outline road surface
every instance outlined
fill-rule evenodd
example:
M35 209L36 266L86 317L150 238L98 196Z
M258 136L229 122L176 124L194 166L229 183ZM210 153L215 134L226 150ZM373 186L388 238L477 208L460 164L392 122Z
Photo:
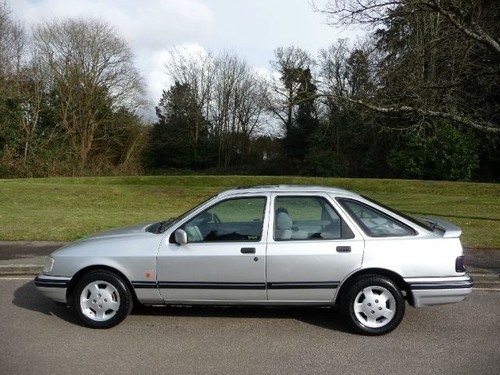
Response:
M71 310L57 306L37 293L31 279L0 279L0 374L72 374L273 374L497 374L500 367L500 291L476 290L464 303L420 309L407 308L407 313L401 325L391 334L380 337L366 337L353 334L348 331L339 314L329 309L205 308L143 308L136 310L123 322L111 330L94 330L80 326Z

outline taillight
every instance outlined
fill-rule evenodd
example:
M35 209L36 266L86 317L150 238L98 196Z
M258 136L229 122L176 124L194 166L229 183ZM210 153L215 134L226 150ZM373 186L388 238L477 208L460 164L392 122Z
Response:
M456 272L460 273L466 271L465 266L465 257L466 256L462 255L456 258L455 267Z

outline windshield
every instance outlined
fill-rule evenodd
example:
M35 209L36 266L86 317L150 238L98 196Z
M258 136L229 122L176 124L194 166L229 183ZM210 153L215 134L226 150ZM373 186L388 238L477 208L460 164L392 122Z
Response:
M158 233L163 233L168 229L189 215L207 202L213 199L216 196L211 196L211 197L203 201L194 207L177 217L173 217L150 225L146 230L151 233L160 234Z

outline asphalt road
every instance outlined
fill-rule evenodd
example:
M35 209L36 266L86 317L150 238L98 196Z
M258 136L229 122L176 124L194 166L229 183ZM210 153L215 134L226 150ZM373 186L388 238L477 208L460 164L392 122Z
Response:
M403 323L391 334L380 337L365 337L352 334L347 329L338 313L329 309L201 308L180 307L176 308L142 308L133 312L123 323L110 330L93 330L80 326L69 309L57 306L38 294L30 279L0 279L0 374L7 374L207 374L419 374L497 374L500 367L500 292L477 290L463 303L416 310L408 307Z

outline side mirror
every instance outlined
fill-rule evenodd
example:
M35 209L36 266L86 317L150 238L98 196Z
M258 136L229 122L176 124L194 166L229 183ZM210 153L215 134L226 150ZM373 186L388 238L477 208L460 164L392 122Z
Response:
M189 243L188 242L187 234L183 229L179 229L175 231L175 242L181 245Z

